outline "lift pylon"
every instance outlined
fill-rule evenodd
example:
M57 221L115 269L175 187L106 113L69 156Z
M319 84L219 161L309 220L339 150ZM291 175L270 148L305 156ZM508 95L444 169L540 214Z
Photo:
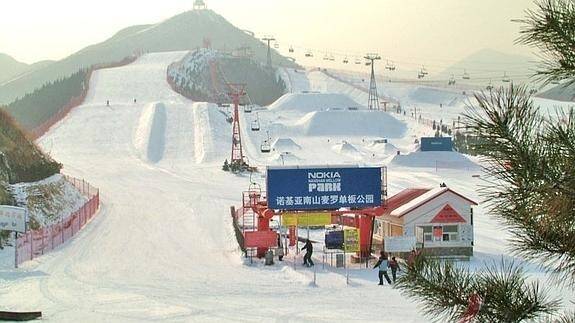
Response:
M233 98L234 106L234 110L232 126L233 130L232 137L232 143L231 164L236 163L239 165L245 164L242 146L240 129L239 114L239 106L241 97L246 94L246 83L229 83L228 86L229 88L228 95Z
M381 56L375 53L368 53L364 58L370 63L371 67L371 76L369 89L368 108L370 110L379 110L379 102L376 83L374 69L374 60L381 60Z
M277 40L272 36L264 36L266 37L262 38L263 41L267 41L267 67L270 68L272 67L271 52L270 42Z

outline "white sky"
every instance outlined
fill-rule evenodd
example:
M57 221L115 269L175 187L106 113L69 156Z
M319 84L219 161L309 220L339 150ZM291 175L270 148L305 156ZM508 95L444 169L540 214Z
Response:
M352 1L330 0L207 0L208 7L219 13L239 28L252 30L258 35L269 34L274 35L281 45L315 49L316 56L329 52L346 54L352 56L374 51L398 61L412 61L418 64L442 64L449 65L482 48L492 48L503 52L529 55L533 49L520 45L514 45L520 25L510 20L524 17L524 10L535 5L532 0L356 0ZM45 59L61 59L86 46L105 40L124 27L139 24L153 24L190 9L194 0L147 1L119 0L80 1L64 0L19 0L15 1L3 1L0 13L0 53L6 53L23 62L30 63Z

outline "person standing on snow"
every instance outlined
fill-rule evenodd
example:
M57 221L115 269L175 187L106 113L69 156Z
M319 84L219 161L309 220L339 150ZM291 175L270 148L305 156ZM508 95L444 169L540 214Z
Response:
M306 266L311 267L309 266L314 266L314 264L311 258L313 251L313 246L310 240L308 239L307 238L304 247L303 246L301 250L306 250L306 254L304 256L303 261L304 259L304 264L302 265Z
M391 268L393 284L394 283L396 282L396 274L398 270L400 270L399 264L396 259L396 257L392 257L390 262L389 263L389 267Z
M374 269L379 267L379 271L378 275L379 279L379 284L377 285L383 285L383 277L385 277L386 281L391 285L391 281L388 275L387 270L389 266L386 253L384 251L380 251L380 256L377 262L374 266Z

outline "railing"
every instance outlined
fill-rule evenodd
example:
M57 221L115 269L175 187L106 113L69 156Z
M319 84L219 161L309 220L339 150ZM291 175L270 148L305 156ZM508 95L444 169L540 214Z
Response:
M66 218L64 218L58 223L36 230L28 232L17 239L17 265L53 250L70 239L83 228L96 213L99 207L99 190L93 187L83 180L76 179L66 176L66 180L75 186L83 195L87 196L89 200L81 207Z

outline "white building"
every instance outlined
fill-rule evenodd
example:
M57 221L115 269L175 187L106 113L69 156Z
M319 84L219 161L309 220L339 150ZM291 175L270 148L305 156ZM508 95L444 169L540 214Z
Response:
M422 247L424 253L442 256L469 257L473 255L473 211L472 206L478 204L447 187L432 188L416 188L406 189L388 199L384 205L385 211L383 215L375 218L374 237L374 246L383 246L383 237L404 236L416 236L418 247Z

